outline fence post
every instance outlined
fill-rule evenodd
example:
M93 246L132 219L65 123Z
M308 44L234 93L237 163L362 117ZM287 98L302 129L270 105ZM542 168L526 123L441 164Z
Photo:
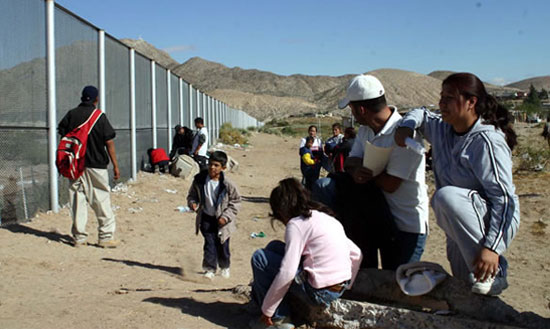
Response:
M189 82L188 87L188 96L189 94L188 103L188 110L189 114L188 127L191 129L193 129L192 122L194 118L193 117L193 88L191 84Z
M179 95L179 101L180 99L179 108L179 124L183 126L185 126L184 121L184 110L183 91L183 80L180 76L178 79Z
M135 88L135 51L132 47L130 50L130 115L130 125L131 133L130 131L131 141L131 176L134 181L137 180L137 159L136 126L136 108L135 95L136 97Z
M167 134L168 148L171 148L171 140L172 138L171 133L171 129L172 125L171 118L172 103L171 96L171 73L170 69L166 69L167 83ZM167 151L170 152L170 150Z
M56 100L55 45L54 5L54 0L46 0L46 27L47 67L47 80L48 98L47 102L48 110L48 153L49 173L50 195L50 208L55 213L59 212L58 189L58 172L55 164L57 139L56 134L57 115Z
M106 93L105 68L105 30L99 30L99 108L104 112L106 112L106 101L105 97Z
M156 65L155 61L151 61L151 88L152 122L152 134L153 142L152 140L153 148L157 148L157 131L156 108Z

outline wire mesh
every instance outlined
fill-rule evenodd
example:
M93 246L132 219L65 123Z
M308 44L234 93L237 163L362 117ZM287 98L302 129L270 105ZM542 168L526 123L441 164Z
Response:
M112 125L115 129L130 129L130 87L129 52L128 48L112 38L107 36L105 39L105 85L106 109L104 109L107 114Z

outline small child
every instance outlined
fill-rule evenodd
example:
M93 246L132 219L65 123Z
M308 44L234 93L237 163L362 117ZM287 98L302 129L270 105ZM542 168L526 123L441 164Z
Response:
M307 190L311 190L313 184L319 177L319 172L316 167L318 167L318 160L314 159L313 153L311 149L314 142L314 138L310 136L306 137L305 145L300 148L301 165L300 167L303 177L303 183Z
M220 273L223 278L230 278L230 255L229 240L231 233L236 230L236 218L241 201L241 197L235 185L225 177L224 172L228 159L227 155L221 151L215 151L210 157L207 170L201 172L195 176L187 197L188 206L197 213L196 220L196 235L200 231L204 237L203 258L202 265L205 277L212 279L215 275L218 264L221 269Z

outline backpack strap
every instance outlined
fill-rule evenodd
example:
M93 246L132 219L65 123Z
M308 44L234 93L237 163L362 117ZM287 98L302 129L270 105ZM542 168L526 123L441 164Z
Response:
M95 109L87 120L78 127L79 129L87 126L88 128L87 134L89 135L91 131L99 119L99 117L104 113L99 109Z

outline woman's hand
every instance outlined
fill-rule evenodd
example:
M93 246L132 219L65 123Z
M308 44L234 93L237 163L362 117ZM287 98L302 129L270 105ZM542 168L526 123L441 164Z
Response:
M405 139L408 137L413 138L414 134L413 130L407 127L399 127L395 130L394 139L397 145L401 147L405 147Z
M499 255L495 252L485 247L484 247L474 262L474 272L475 278L479 281L484 281L490 277L495 277L498 271L499 263Z

